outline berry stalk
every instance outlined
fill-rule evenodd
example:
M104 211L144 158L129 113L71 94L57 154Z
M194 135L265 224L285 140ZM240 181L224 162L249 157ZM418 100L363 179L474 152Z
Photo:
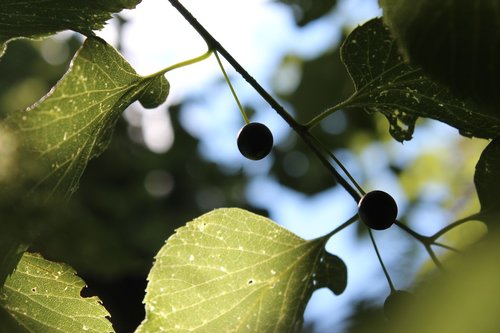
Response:
M242 116L243 116L245 123L248 124L250 123L249 119L244 110L240 101L228 76L221 61L217 51L214 52L217 61L225 79L237 104Z
M387 269L386 270L385 264L384 264L380 254L371 230L372 229L368 228L368 232L374 248L378 259L388 283L391 291L391 293L397 292L393 284Z

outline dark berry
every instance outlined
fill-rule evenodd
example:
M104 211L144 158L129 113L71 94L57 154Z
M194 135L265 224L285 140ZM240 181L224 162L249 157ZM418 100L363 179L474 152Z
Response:
M384 314L388 320L394 320L397 316L399 312L401 312L400 308L404 306L408 303L413 301L414 296L410 292L402 290L396 290L391 293L386 299L384 303Z
M358 214L360 219L370 228L378 230L383 230L389 228L395 221L398 211L397 205L394 199L387 192L376 190L368 193L362 197L358 204Z
M254 122L245 125L240 130L237 137L237 142L238 148L242 155L251 160L260 160L267 156L271 151L273 144L273 137L271 131L263 123Z

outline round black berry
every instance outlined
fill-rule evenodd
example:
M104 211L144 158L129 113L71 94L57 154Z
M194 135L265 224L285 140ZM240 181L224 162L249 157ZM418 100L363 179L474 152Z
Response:
M399 312L401 312L401 307L408 303L413 301L414 296L410 292L402 290L396 290L391 293L386 299L384 303L384 308L383 306L385 316L388 320L392 320L396 318Z
M389 228L395 221L398 211L397 205L394 199L387 193L383 191L375 190L364 195L358 203L358 214L360 219L370 228L378 230L383 230Z
M239 132L237 138L237 142L238 148L242 155L251 160L260 160L267 156L271 151L273 144L273 137L271 132L268 127L261 123L253 122L242 127Z

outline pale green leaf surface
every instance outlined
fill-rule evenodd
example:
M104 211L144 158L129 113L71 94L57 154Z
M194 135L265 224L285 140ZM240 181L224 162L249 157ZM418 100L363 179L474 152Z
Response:
M471 102L461 100L453 96L447 88L427 77L421 69L412 66L405 62L399 51L395 41L390 34L388 28L384 26L381 19L377 18L369 21L356 29L348 36L341 49L342 60L346 66L354 83L356 90L346 107L359 107L371 112L380 112L386 116L390 123L390 132L395 139L399 141L411 139L417 118L424 117L435 119L448 124L458 129L462 135L486 138L495 138L500 132L500 118L494 114L481 109Z
M134 8L141 0L31 0L27 1L11 0L2 0L0 7L0 56L2 55L6 43L11 39L22 37L30 38L52 34L64 30L73 30L87 35L91 35L93 30L98 30L102 29L106 21L110 19L112 14L120 11L125 8L130 9Z
M25 163L33 165L31 158L35 158L37 170L28 175L34 184L32 191L36 191L41 188L47 189L49 197L56 192L67 198L77 189L79 180L89 160L101 154L109 144L116 121L127 106L137 100L144 101L145 106L152 107L157 106L165 100L169 91L169 84L163 75L144 77L139 76L120 54L103 40L93 37L87 39L75 56L68 71L55 87L40 101L25 111L13 113L7 120L7 124L17 132L22 150L31 155Z
M145 299L146 317L137 332L286 332L298 331L302 324L303 312L310 295L315 288L314 277L325 242L323 238L307 241L300 238L268 219L240 209L216 209L198 218L178 229L157 254L155 263L148 277L149 282Z
M1 309L0 319L6 320L6 323L0 322L0 332L16 333L21 332L45 333L60 332L92 332L99 333L114 332L111 323L108 319L109 314L97 297L81 297L80 294L85 285L84 281L78 277L73 269L67 265L51 262L38 255L25 253L13 274L9 276L0 292L0 305ZM10 325L9 330L5 330L4 324Z

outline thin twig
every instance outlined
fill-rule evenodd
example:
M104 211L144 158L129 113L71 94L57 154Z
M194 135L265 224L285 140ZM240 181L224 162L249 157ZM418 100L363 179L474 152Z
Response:
M448 225L431 236L430 237L433 241L437 239L447 232L456 227L462 224L478 218L481 214L482 213L477 213L458 220Z
M428 243L428 237L425 236L418 233L399 221L396 221L395 224L396 225L400 228L402 229L413 237L417 239L423 243L426 244Z
M434 252L430 246L431 245L426 245L425 248L431 258L434 263L439 269L444 270L444 268L441 263L438 259Z
M368 232L374 248L378 259L385 275L389 285L391 292L392 293L396 291L396 290L391 279L387 270L384 264L380 254L374 238L372 232L370 228L368 228Z
M344 173L361 195L367 194L366 193L363 189L357 182L347 169L335 155L318 139L311 133L311 137L317 145L321 147L324 151L339 167Z
M201 55L175 64L165 68L159 71L149 75L144 78L151 78L156 77L160 75L163 75L172 70L191 65L206 59L212 54L212 50L209 49L208 51Z
M459 253L463 252L454 247L444 244L443 244L439 242L433 242L432 246L433 245L444 248L445 249L458 253Z

